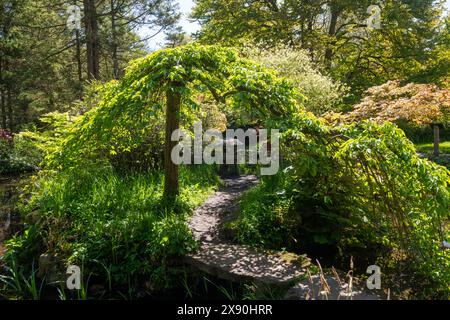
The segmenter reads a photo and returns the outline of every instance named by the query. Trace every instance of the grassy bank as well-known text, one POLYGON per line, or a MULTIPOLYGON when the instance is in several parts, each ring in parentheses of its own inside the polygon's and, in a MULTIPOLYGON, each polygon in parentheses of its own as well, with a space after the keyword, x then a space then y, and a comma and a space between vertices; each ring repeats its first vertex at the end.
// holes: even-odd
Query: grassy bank
MULTIPOLYGON (((434 147, 433 143, 423 143, 419 144, 416 144, 417 151, 423 153, 433 153, 434 149, 434 147)), ((440 152, 446 154, 450 154, 450 141, 440 142, 440 152)))
POLYGON ((167 204, 162 200, 163 178, 160 173, 139 173, 122 176, 118 174, 110 167, 89 167, 67 170, 58 173, 48 172, 34 178, 28 189, 28 198, 22 208, 27 230, 7 242, 8 251, 2 259, 7 266, 6 277, 3 277, 3 288, 2 292, 22 298, 34 298, 39 285, 30 286, 26 283, 52 282, 57 286, 68 265, 79 265, 82 269, 86 288, 96 285, 104 289, 102 294, 125 292, 127 296, 131 297, 144 287, 150 290, 161 290, 171 286, 170 273, 179 262, 179 257, 195 249, 196 245, 186 222, 192 210, 206 199, 219 183, 213 167, 194 166, 182 169, 180 182, 182 192, 174 204, 167 204), (45 281, 36 274, 37 262, 41 254, 46 254, 51 257, 52 264, 46 275, 45 281))

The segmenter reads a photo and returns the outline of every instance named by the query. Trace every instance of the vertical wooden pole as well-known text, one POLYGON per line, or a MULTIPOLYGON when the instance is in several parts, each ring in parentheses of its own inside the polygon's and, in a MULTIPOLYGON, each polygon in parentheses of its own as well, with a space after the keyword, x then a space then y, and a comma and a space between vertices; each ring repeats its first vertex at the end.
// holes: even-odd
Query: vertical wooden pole
POLYGON ((181 96, 178 92, 173 92, 173 86, 169 86, 167 93, 166 117, 165 134, 165 150, 164 154, 165 170, 165 183, 164 194, 165 198, 170 200, 176 197, 179 193, 179 175, 178 166, 174 164, 171 158, 171 152, 178 142, 176 141, 171 141, 171 137, 174 130, 179 129, 181 96))
POLYGON ((440 141, 440 130, 439 125, 435 124, 434 127, 434 154, 435 156, 439 156, 440 152, 440 147, 439 149, 440 141))

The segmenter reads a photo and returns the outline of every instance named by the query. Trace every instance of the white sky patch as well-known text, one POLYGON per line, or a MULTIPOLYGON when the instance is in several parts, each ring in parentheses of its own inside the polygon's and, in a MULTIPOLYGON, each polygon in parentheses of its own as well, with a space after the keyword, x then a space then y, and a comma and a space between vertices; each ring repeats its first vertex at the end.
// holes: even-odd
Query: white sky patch
MULTIPOLYGON (((191 12, 194 5, 193 0, 178 0, 179 7, 182 14, 179 24, 188 35, 192 34, 200 30, 200 24, 187 18, 191 12)), ((164 32, 159 32, 158 34, 159 28, 152 29, 145 27, 139 30, 138 33, 141 38, 146 38, 154 34, 157 34, 146 42, 147 48, 151 51, 159 49, 163 46, 165 38, 164 32)))

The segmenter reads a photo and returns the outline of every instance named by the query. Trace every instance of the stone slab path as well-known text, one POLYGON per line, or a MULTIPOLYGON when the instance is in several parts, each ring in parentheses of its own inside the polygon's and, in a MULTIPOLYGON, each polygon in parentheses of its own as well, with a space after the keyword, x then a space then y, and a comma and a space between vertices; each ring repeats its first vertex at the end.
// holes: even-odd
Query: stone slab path
POLYGON ((340 283, 330 275, 324 275, 325 280, 329 283, 329 295, 321 294, 323 286, 319 276, 308 277, 304 261, 288 259, 286 253, 261 251, 250 247, 230 243, 221 232, 223 224, 234 219, 237 213, 238 205, 238 199, 242 192, 258 184, 258 177, 251 175, 224 180, 224 187, 213 195, 201 206, 196 209, 189 224, 196 240, 200 242, 200 249, 195 253, 186 256, 185 261, 189 264, 207 273, 220 278, 236 282, 247 281, 290 288, 285 299, 340 299, 371 300, 380 299, 375 295, 363 291, 365 290, 354 290, 348 294, 348 289, 345 285, 340 283))
POLYGON ((196 240, 204 242, 210 242, 219 243, 227 241, 222 236, 220 229, 225 223, 233 219, 237 212, 237 201, 242 192, 252 187, 257 185, 259 181, 257 177, 252 175, 236 177, 235 179, 224 179, 223 181, 224 187, 213 195, 201 206, 196 209, 192 218, 191 217, 190 226, 196 240))
POLYGON ((249 247, 237 245, 221 243, 213 243, 203 242, 200 250, 196 254, 188 255, 186 261, 190 264, 207 273, 217 277, 235 282, 249 281, 277 286, 285 286, 294 285, 296 279, 305 275, 305 270, 296 264, 283 260, 282 256, 261 252, 249 247))

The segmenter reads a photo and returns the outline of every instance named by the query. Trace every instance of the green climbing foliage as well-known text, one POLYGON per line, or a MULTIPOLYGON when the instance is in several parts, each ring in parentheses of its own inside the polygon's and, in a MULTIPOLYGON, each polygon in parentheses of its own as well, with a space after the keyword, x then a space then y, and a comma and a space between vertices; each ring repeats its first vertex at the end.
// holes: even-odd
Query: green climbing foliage
POLYGON ((367 248, 379 248, 372 259, 383 257, 385 262, 394 259, 395 263, 405 265, 410 274, 424 276, 429 296, 448 297, 450 290, 450 252, 443 247, 443 241, 448 241, 450 236, 448 228, 450 197, 449 189, 450 175, 447 169, 418 156, 413 145, 398 127, 390 123, 380 124, 365 122, 334 128, 301 113, 293 122, 291 127, 283 133, 282 148, 284 152, 286 168, 276 176, 264 178, 262 184, 247 194, 242 201, 242 212, 239 220, 232 225, 240 242, 271 248, 286 247, 296 251, 319 246, 334 246, 347 253, 357 249, 360 255, 370 255, 367 248), (274 226, 267 232, 268 225, 274 226))
POLYGON ((106 84, 102 91, 102 97, 97 106, 88 112, 74 127, 72 133, 62 145, 62 153, 57 153, 49 159, 51 164, 55 164, 61 168, 67 164, 72 165, 78 161, 82 155, 84 159, 96 159, 100 156, 109 157, 138 148, 162 121, 167 90, 177 92, 182 95, 181 125, 187 129, 192 126, 196 111, 202 108, 198 98, 200 94, 207 94, 213 97, 218 104, 244 117, 251 118, 255 122, 265 122, 283 118, 299 109, 296 101, 301 95, 287 80, 277 77, 275 72, 265 68, 246 59, 239 58, 235 50, 212 46, 202 46, 193 44, 185 46, 158 51, 144 58, 136 60, 129 65, 125 77, 120 82, 114 81, 106 84))
POLYGON ((378 234, 388 245, 405 253, 415 265, 416 270, 428 276, 430 281, 435 283, 438 292, 448 294, 450 281, 450 253, 443 246, 443 241, 448 239, 450 233, 445 229, 450 217, 449 211, 450 201, 449 185, 450 181, 449 171, 445 168, 419 157, 414 146, 397 127, 387 123, 379 126, 369 122, 361 125, 352 125, 342 130, 342 134, 349 137, 335 154, 336 159, 341 163, 349 180, 352 192, 347 195, 352 205, 348 209, 360 219, 359 225, 366 225, 368 230, 383 230, 378 234))

